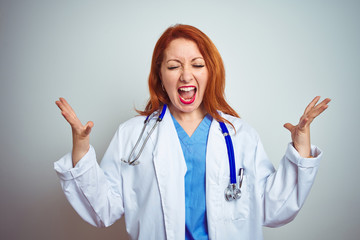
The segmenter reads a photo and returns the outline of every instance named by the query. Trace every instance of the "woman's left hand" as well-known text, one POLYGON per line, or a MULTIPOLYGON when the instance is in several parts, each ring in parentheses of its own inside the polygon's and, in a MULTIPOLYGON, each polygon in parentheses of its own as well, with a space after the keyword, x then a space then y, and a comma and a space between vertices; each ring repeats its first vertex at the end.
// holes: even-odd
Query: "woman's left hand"
POLYGON ((310 103, 306 108, 303 115, 301 117, 299 123, 295 126, 289 123, 284 124, 284 127, 291 132, 292 141, 295 148, 299 153, 301 157, 307 158, 311 157, 310 153, 311 149, 310 136, 310 126, 311 122, 327 108, 329 103, 332 99, 326 98, 321 103, 317 104, 321 96, 316 96, 310 103))

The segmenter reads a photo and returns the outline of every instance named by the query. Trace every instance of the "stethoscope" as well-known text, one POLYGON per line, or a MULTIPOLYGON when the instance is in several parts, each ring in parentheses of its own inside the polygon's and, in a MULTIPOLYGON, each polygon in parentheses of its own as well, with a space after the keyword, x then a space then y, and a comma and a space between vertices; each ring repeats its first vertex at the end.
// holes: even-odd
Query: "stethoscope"
MULTIPOLYGON (((236 200, 241 198, 241 189, 244 171, 243 168, 240 168, 239 173, 239 183, 237 186, 236 172, 235 159, 233 146, 231 138, 228 130, 226 126, 223 122, 219 122, 226 143, 229 162, 230 174, 230 181, 229 185, 225 188, 225 199, 228 201, 236 200)), ((120 160, 123 162, 133 166, 137 165, 140 163, 138 160, 140 156, 143 151, 146 144, 151 135, 157 126, 162 120, 165 114, 167 107, 165 103, 162 110, 155 123, 148 134, 143 143, 138 153, 133 160, 131 160, 138 146, 143 135, 147 125, 150 121, 152 114, 147 117, 144 122, 144 125, 141 132, 139 137, 128 158, 128 160, 122 159, 120 160)))

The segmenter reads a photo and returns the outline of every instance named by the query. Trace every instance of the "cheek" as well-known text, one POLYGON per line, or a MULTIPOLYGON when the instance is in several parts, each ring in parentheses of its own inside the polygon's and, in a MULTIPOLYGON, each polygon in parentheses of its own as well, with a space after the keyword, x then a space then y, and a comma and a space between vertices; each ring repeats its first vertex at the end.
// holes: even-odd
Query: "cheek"
POLYGON ((200 75, 202 76, 199 76, 199 84, 201 87, 201 91, 203 91, 204 92, 206 87, 208 83, 208 77, 209 77, 207 72, 204 73, 200 75))
POLYGON ((177 81, 177 74, 174 72, 164 72, 162 75, 162 81, 164 85, 165 86, 172 87, 176 85, 177 81))

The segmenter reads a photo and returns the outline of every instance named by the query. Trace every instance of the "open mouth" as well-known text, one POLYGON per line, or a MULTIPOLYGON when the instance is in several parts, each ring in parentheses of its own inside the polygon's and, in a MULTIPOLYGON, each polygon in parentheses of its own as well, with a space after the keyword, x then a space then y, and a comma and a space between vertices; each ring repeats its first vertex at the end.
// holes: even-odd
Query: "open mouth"
POLYGON ((179 97, 181 102, 184 104, 190 104, 194 102, 196 95, 197 90, 195 86, 186 86, 178 88, 179 97))

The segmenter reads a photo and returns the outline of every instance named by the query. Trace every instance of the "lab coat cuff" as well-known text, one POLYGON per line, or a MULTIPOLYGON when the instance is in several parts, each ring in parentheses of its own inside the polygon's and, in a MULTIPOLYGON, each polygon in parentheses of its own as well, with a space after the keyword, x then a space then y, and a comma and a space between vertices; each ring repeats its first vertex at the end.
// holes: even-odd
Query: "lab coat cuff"
POLYGON ((307 158, 301 157, 297 150, 295 148, 292 143, 289 143, 287 148, 286 155, 287 159, 295 164, 300 167, 306 168, 310 168, 319 166, 321 158, 322 158, 322 151, 317 147, 313 145, 311 145, 311 158, 307 158))
POLYGON ((69 180, 76 178, 80 176, 86 172, 96 164, 96 154, 94 148, 90 145, 89 151, 82 157, 76 165, 74 168, 72 165, 72 156, 71 152, 62 157, 62 158, 54 163, 54 168, 59 178, 64 181, 69 180))

